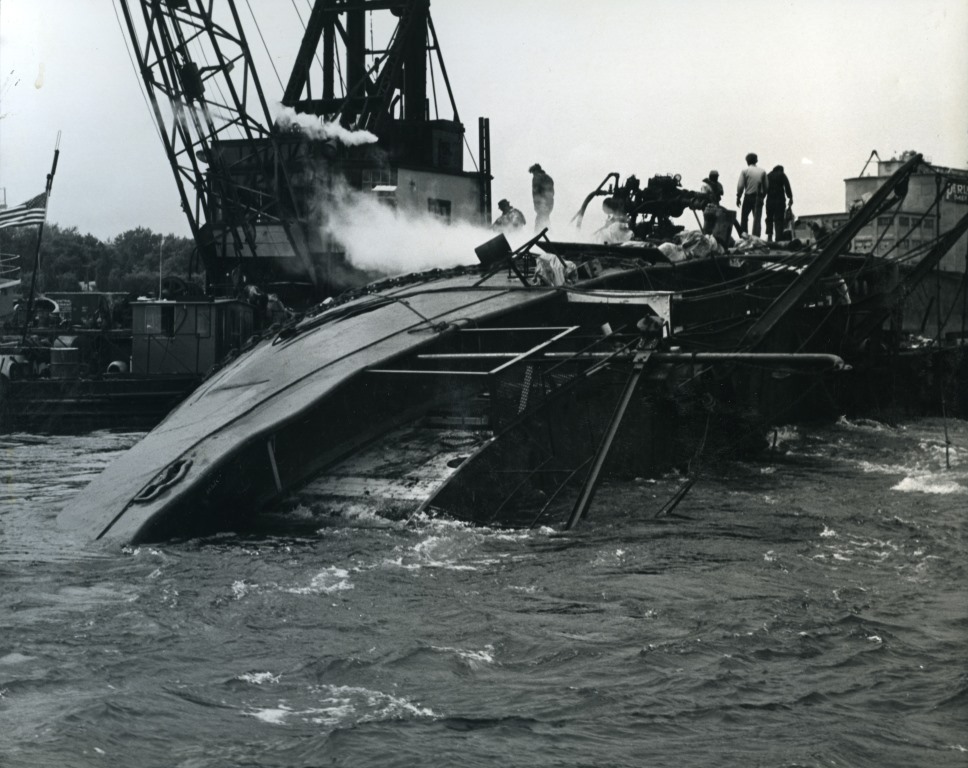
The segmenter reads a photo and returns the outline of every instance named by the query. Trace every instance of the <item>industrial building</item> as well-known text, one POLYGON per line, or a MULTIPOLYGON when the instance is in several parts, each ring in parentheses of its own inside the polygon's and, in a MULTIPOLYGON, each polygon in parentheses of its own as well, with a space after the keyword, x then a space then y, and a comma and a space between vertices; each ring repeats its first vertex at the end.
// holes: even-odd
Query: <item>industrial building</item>
MULTIPOLYGON (((865 226, 852 241, 852 250, 861 253, 873 253, 884 258, 897 258, 914 250, 921 250, 941 233, 951 229, 968 211, 968 169, 954 169, 925 163, 920 170, 911 176, 907 192, 899 208, 894 208, 865 226)), ((896 158, 882 160, 875 150, 859 176, 845 179, 845 212, 802 216, 798 219, 795 235, 801 239, 813 238, 817 228, 832 231, 845 223, 851 212, 861 205, 914 153, 906 151, 896 158)), ((968 254, 968 235, 948 252, 940 262, 939 270, 950 273, 964 273, 968 254)))

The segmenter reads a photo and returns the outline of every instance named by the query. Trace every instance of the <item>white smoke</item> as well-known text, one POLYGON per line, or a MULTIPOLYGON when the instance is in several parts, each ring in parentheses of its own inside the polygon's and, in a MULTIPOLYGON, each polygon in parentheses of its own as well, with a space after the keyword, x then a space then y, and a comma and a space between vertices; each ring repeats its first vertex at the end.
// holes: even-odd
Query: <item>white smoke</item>
MULTIPOLYGON (((364 270, 374 270, 393 275, 435 268, 443 268, 479 263, 474 248, 498 234, 489 228, 464 222, 449 223, 429 213, 396 209, 378 200, 374 194, 358 191, 343 183, 338 191, 323 203, 324 231, 335 239, 345 250, 347 258, 354 266, 364 270)), ((508 238, 512 248, 524 242, 532 233, 522 231, 519 238, 508 238)))
POLYGON ((375 143, 379 140, 373 133, 363 130, 352 131, 343 126, 336 120, 328 122, 319 117, 296 112, 290 107, 279 105, 279 109, 275 117, 276 124, 284 130, 297 129, 307 136, 312 139, 335 139, 345 146, 356 146, 375 143))

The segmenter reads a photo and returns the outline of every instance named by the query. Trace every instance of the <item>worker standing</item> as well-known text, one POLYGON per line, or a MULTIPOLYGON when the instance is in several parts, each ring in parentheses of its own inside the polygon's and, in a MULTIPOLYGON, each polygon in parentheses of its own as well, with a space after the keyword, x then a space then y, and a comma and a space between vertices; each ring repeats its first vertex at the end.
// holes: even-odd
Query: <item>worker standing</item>
POLYGON ((724 194, 724 189, 722 184, 719 180, 719 173, 715 170, 711 170, 708 175, 703 181, 700 192, 707 197, 708 202, 703 211, 704 218, 703 233, 712 235, 720 209, 719 206, 724 194))
POLYGON ((785 226, 786 211, 788 206, 792 207, 793 202, 791 185, 782 165, 776 165, 768 175, 768 190, 766 198, 766 231, 768 242, 775 238, 778 242, 782 239, 785 226))
POLYGON ((748 153, 746 157, 747 167, 741 172, 737 185, 737 192, 736 203, 738 207, 742 202, 741 215, 741 230, 744 234, 749 232, 748 225, 749 215, 753 213, 753 235, 759 237, 761 233, 761 219, 766 195, 769 189, 767 175, 765 171, 757 166, 758 158, 755 153, 748 153))
POLYGON ((551 176, 545 172, 539 164, 535 163, 528 169, 532 176, 532 191, 534 208, 536 217, 535 224, 535 231, 540 231, 544 228, 549 226, 549 218, 554 206, 554 182, 551 176))

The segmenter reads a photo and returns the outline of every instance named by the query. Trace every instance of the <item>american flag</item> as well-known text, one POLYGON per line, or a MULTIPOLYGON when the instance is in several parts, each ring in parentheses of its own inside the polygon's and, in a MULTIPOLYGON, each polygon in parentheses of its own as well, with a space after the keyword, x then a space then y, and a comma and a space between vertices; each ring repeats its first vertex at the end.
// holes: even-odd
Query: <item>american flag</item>
POLYGON ((45 192, 19 205, 5 209, 0 209, 0 229, 10 227, 43 224, 45 220, 46 212, 47 193, 45 192))

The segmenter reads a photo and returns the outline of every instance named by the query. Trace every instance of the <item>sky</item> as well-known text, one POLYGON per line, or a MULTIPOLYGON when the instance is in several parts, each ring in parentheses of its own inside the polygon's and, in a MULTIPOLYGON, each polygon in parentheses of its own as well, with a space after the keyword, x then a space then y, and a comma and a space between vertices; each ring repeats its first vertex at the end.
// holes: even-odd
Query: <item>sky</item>
MULTIPOLYGON (((841 211, 845 206, 843 179, 858 175, 874 149, 885 159, 912 148, 939 165, 968 168, 968 0, 487 0, 433 0, 431 11, 468 143, 477 155, 477 117, 490 118, 494 200, 506 197, 532 219, 529 166, 538 161, 556 180, 556 205, 551 228, 570 219, 585 196, 611 171, 646 179, 655 174, 681 174, 683 187, 697 190, 710 169, 718 169, 729 200, 747 152, 756 152, 766 170, 782 163, 791 181, 797 215, 841 211)), ((60 131, 60 156, 47 220, 107 239, 140 225, 162 233, 189 235, 170 166, 128 55, 115 0, 0 0, 0 192, 12 206, 42 192, 60 131)), ((307 15, 308 0, 250 0, 238 3, 245 19, 251 6, 283 83, 299 43, 300 29, 293 7, 307 15)), ((283 92, 253 26, 248 35, 268 98, 275 105, 283 92)))

